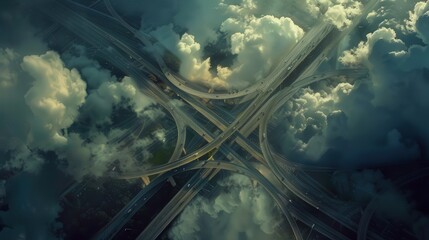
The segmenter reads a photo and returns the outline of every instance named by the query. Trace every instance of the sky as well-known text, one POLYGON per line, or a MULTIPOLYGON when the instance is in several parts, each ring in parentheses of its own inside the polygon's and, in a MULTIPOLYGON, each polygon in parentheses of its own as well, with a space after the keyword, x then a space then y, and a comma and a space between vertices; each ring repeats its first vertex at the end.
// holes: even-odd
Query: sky
MULTIPOLYGON (((114 162, 124 171, 139 166, 150 167, 148 160, 152 155, 150 145, 164 143, 170 125, 141 135, 135 135, 139 126, 163 121, 168 115, 153 99, 141 92, 135 80, 112 71, 91 55, 87 46, 75 43, 65 51, 58 49, 43 37, 43 30, 52 25, 35 10, 50 0, 19 0, 0 2, 0 29, 7 33, 0 36, 0 172, 5 173, 0 180, 0 203, 9 203, 9 211, 0 211, 0 221, 9 226, 0 232, 0 239, 56 239, 54 231, 62 226, 55 219, 61 210, 58 197, 59 188, 51 181, 64 174, 78 181, 88 176, 100 177, 105 175, 114 162), (125 113, 127 119, 118 120, 116 115, 125 113), (120 124, 126 120, 131 121, 131 128, 120 124)), ((364 168, 419 161, 427 161, 429 145, 429 101, 427 92, 429 88, 429 5, 426 1, 386 0, 365 18, 360 26, 343 39, 319 72, 348 68, 363 68, 368 70, 368 76, 354 81, 325 81, 300 89, 296 95, 275 113, 280 120, 268 134, 275 149, 294 161, 310 164, 331 166, 348 171, 334 174, 331 181, 346 198, 364 202, 374 196, 381 196, 401 210, 393 219, 399 219, 413 225, 414 232, 423 236, 427 218, 415 209, 404 194, 379 172, 374 170, 356 171, 364 168), (367 189, 351 195, 353 189, 367 189)), ((139 30, 155 37, 163 46, 158 51, 170 50, 180 61, 178 73, 190 81, 210 88, 233 90, 248 87, 268 74, 282 56, 288 53, 310 28, 321 21, 328 21, 342 31, 351 24, 351 20, 360 14, 366 1, 348 0, 194 0, 126 1, 112 0, 113 6, 139 30)), ((168 233, 172 239, 213 238, 220 228, 226 236, 241 236, 245 239, 258 239, 277 236, 284 221, 275 208, 269 195, 244 176, 233 175, 217 182, 220 188, 229 190, 210 198, 200 196, 185 209, 168 233), (214 225, 213 231, 201 232, 207 224, 214 225), (225 222, 241 224, 221 225, 225 222)))

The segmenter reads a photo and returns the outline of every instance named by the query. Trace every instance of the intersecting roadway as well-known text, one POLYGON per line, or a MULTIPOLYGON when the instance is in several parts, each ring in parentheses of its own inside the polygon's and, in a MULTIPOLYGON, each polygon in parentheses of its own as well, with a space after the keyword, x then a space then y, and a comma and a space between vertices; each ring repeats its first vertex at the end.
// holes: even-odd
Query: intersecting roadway
MULTIPOLYGON (((134 178, 161 174, 147 187, 148 191, 157 184, 157 179, 162 179, 182 167, 191 164, 214 149, 219 149, 236 166, 227 170, 246 173, 261 182, 274 198, 289 222, 297 239, 303 239, 291 213, 298 219, 310 226, 316 223, 315 230, 333 239, 349 239, 308 212, 302 204, 309 204, 353 231, 357 230, 357 224, 345 217, 341 210, 349 208, 348 204, 331 198, 305 172, 296 170, 304 170, 321 171, 330 169, 294 164, 278 154, 273 153, 269 146, 266 134, 269 117, 275 109, 291 97, 298 89, 311 83, 336 76, 362 75, 367 73, 361 70, 341 70, 336 72, 310 76, 341 39, 359 22, 359 18, 355 19, 354 24, 348 29, 341 32, 328 23, 323 22, 309 31, 290 52, 283 57, 273 71, 259 82, 244 90, 227 93, 206 93, 189 87, 181 77, 169 70, 159 54, 154 53, 158 67, 144 57, 148 53, 142 52, 141 43, 150 48, 154 48, 154 40, 131 27, 115 12, 109 1, 105 0, 107 8, 113 17, 108 16, 85 6, 69 1, 63 3, 59 2, 52 4, 48 10, 41 8, 44 12, 60 24, 100 50, 100 54, 110 62, 136 80, 143 92, 151 97, 168 111, 176 122, 178 133, 178 138, 174 152, 168 163, 162 165, 139 169, 135 172, 111 173, 112 176, 122 178, 134 178), (249 99, 248 107, 230 123, 196 98, 225 99, 243 97, 252 93, 254 97, 249 99), (153 74, 173 90, 183 102, 187 103, 200 113, 221 130, 220 134, 214 134, 203 124, 195 119, 152 81, 147 81, 147 74, 153 74), (185 143, 187 126, 192 129, 208 142, 205 146, 184 156, 180 155, 185 143), (271 176, 264 177, 252 164, 237 154, 232 146, 234 142, 264 164, 268 164, 271 176), (246 139, 259 126, 260 147, 246 139), (303 202, 295 201, 291 202, 285 192, 299 197, 303 202), (272 179, 276 176, 280 184, 273 185, 268 179, 272 179), (87 13, 84 18, 79 12, 87 13), (85 17, 92 16, 90 21, 85 17)), ((216 169, 227 169, 222 162, 206 164, 209 169, 202 170, 190 180, 199 177, 199 181, 190 181, 180 192, 180 195, 174 197, 171 203, 180 203, 179 207, 167 208, 163 211, 169 214, 159 214, 154 221, 138 238, 145 239, 155 239, 164 228, 156 228, 158 222, 166 226, 196 194, 201 187, 217 173, 216 169)), ((133 200, 97 235, 98 240, 112 238, 141 205, 151 194, 143 191, 133 200)), ((371 10, 378 1, 371 1, 363 12, 363 15, 371 10)), ((378 239, 375 234, 369 236, 378 239)))

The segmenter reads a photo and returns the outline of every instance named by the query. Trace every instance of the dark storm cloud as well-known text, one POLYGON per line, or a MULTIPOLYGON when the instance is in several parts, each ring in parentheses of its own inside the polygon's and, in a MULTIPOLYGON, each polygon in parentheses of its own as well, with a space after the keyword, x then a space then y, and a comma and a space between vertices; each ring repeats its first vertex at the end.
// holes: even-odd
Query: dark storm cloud
MULTIPOLYGON (((395 28, 385 27, 378 18, 384 19, 392 25, 388 20, 390 15, 384 13, 379 16, 374 12, 370 19, 368 29, 374 29, 373 22, 377 27, 359 41, 353 40, 358 45, 341 54, 339 58, 341 64, 348 66, 363 66, 369 69, 369 78, 353 83, 321 83, 310 88, 301 90, 297 97, 284 107, 287 117, 283 127, 287 129, 279 141, 285 140, 286 144, 279 144, 287 156, 298 161, 315 162, 347 168, 388 164, 399 162, 427 159, 429 144, 429 129, 426 123, 429 121, 428 106, 428 66, 429 62, 428 47, 424 42, 427 37, 426 22, 427 3, 421 2, 415 5, 421 10, 412 12, 404 19, 397 19, 399 15, 394 15, 395 28)), ((404 3, 412 10, 414 4, 404 3)))
POLYGON ((47 2, 49 0, 39 0, 35 1, 25 0, 19 0, 15 1, 11 0, 0 1, 0 29, 2 29, 2 33, 0 36, 0 48, 11 48, 23 54, 39 54, 47 50, 47 44, 37 35, 43 28, 47 26, 46 23, 33 8, 39 4, 47 2))
POLYGON ((376 203, 376 210, 375 214, 380 217, 389 219, 395 223, 405 224, 411 227, 411 228, 420 239, 426 239, 425 233, 427 237, 427 230, 429 226, 429 218, 417 210, 415 205, 409 197, 389 180, 385 178, 380 171, 372 170, 362 170, 364 171, 348 172, 337 172, 332 177, 332 181, 340 197, 362 204, 362 206, 366 206, 369 202, 375 199, 376 203))
POLYGON ((47 240, 54 239, 59 239, 53 232, 61 227, 60 223, 56 222, 57 215, 61 209, 59 205, 58 198, 62 190, 56 181, 51 180, 56 178, 60 179, 62 173, 53 166, 46 166, 37 174, 32 174, 24 173, 13 177, 6 182, 6 195, 5 199, 8 204, 9 208, 6 212, 0 212, 0 217, 7 226, 0 233, 0 239, 28 239, 26 240, 41 239, 47 240))

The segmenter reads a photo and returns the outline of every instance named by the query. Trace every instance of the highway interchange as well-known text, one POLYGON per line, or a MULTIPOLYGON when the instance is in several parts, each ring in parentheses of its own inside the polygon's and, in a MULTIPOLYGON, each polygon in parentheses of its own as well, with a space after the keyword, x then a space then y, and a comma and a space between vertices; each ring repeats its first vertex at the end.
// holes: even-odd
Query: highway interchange
MULTIPOLYGON (((86 42, 100 50, 99 55, 129 76, 135 79, 141 91, 152 98, 169 112, 176 124, 177 140, 173 153, 167 163, 126 172, 113 171, 109 173, 111 177, 126 179, 139 178, 151 176, 151 183, 140 191, 93 239, 112 239, 132 217, 159 190, 159 186, 168 179, 186 171, 196 170, 190 179, 141 233, 137 239, 156 239, 208 182, 213 179, 220 170, 224 170, 243 174, 259 182, 273 198, 288 222, 296 239, 304 239, 297 224, 298 220, 330 239, 384 239, 378 233, 368 230, 368 224, 374 210, 374 202, 370 204, 359 222, 354 221, 347 216, 347 212, 359 212, 360 208, 332 196, 310 176, 309 172, 320 171, 333 171, 329 168, 309 166, 292 162, 272 150, 267 137, 269 122, 273 113, 286 103, 298 90, 315 82, 340 77, 358 78, 367 75, 366 69, 345 69, 320 74, 314 74, 318 67, 338 44, 360 22, 360 17, 354 19, 353 24, 347 29, 340 31, 327 22, 322 22, 310 29, 292 50, 283 57, 272 71, 264 78, 247 88, 228 92, 212 92, 192 87, 186 80, 170 69, 164 61, 161 54, 164 49, 151 37, 133 28, 115 10, 109 0, 103 0, 93 4, 104 4, 109 13, 101 13, 90 6, 86 6, 70 1, 56 1, 47 8, 39 9, 54 21, 86 42), (234 116, 215 104, 209 106, 201 99, 242 99, 244 109, 234 116), (183 155, 186 144, 188 128, 207 142, 204 146, 183 155), (147 78, 150 73, 177 94, 172 98, 156 83, 147 78), (195 118, 189 108, 205 117, 207 121, 219 130, 214 131, 205 122, 195 118), (216 149, 222 154, 215 161, 201 159, 216 149), (142 47, 159 50, 152 54, 156 61, 147 60, 147 54, 142 47), (336 222, 345 228, 351 234, 345 234, 332 226, 332 222, 336 222), (244 151, 257 161, 246 160, 237 151, 244 151), (258 144, 248 139, 257 130, 258 144)), ((361 17, 365 17, 377 4, 379 0, 372 0, 367 3, 361 17)))

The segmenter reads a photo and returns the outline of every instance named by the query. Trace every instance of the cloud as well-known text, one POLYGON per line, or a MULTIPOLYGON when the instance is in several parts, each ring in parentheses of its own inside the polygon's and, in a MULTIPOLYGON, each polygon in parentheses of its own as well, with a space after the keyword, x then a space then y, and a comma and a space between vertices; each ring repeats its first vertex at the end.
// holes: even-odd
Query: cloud
MULTIPOLYGON (((351 200, 360 204, 364 207, 375 198, 377 206, 375 216, 386 219, 386 218, 395 223, 405 224, 412 227, 416 234, 422 236, 426 231, 422 229, 429 226, 428 218, 423 213, 418 211, 415 205, 410 198, 401 190, 396 187, 390 180, 386 179, 380 171, 374 170, 362 170, 364 171, 346 172, 335 172, 331 179, 339 196, 344 199, 349 201, 351 200)), ((418 238, 422 240, 426 238, 418 238)))
POLYGON ((73 68, 77 69, 87 84, 88 91, 90 91, 99 88, 102 83, 109 81, 115 82, 117 80, 116 76, 112 75, 111 71, 102 67, 99 62, 93 59, 88 57, 87 48, 81 45, 73 44, 67 51, 61 54, 61 57, 68 68, 73 68))
POLYGON ((60 172, 51 166, 42 169, 38 175, 26 173, 20 174, 8 179, 5 185, 6 189, 6 194, 5 199, 9 207, 8 211, 0 211, 0 217, 7 226, 0 233, 0 239, 58 239, 54 232, 60 228, 61 224, 55 221, 61 209, 58 199, 61 189, 61 187, 56 180, 60 177, 60 172))
POLYGON ((406 25, 408 30, 415 32, 417 32, 417 23, 421 17, 427 14, 429 10, 429 4, 426 2, 421 1, 416 3, 413 10, 408 12, 409 13, 409 17, 410 18, 406 19, 406 25))
POLYGON ((339 59, 339 61, 345 65, 351 66, 354 65, 358 65, 363 63, 363 61, 368 60, 369 55, 372 51, 375 43, 378 42, 380 45, 380 40, 384 40, 388 44, 397 46, 397 50, 390 53, 395 54, 401 54, 404 49, 405 51, 405 45, 402 40, 398 39, 396 33, 394 29, 382 27, 378 29, 372 33, 368 33, 366 36, 367 40, 366 42, 361 41, 357 47, 353 49, 345 51, 339 59))
MULTIPOLYGON (((74 45, 67 52, 63 53, 63 57, 66 64, 69 68, 76 68, 82 76, 82 79, 87 83, 88 87, 87 91, 88 95, 85 102, 80 112, 80 118, 89 118, 91 124, 101 124, 111 122, 110 118, 115 108, 124 107, 131 107, 138 115, 150 113, 143 110, 156 103, 154 101, 142 93, 134 80, 127 76, 119 79, 107 69, 102 67, 99 62, 87 56, 87 48, 81 45, 74 45)), ((156 117, 155 115, 150 117, 156 117)))
POLYGON ((89 143, 86 143, 76 132, 69 135, 69 143, 61 154, 60 157, 68 160, 68 165, 66 171, 79 180, 88 175, 101 176, 106 172, 115 159, 113 159, 114 156, 118 157, 116 154, 116 149, 108 145, 106 137, 101 134, 93 137, 89 143))
POLYGON ((1 129, 4 145, 2 143, 2 155, 9 157, 4 164, 7 169, 17 169, 36 170, 44 162, 30 149, 54 150, 66 144, 67 140, 62 131, 70 126, 77 117, 79 108, 84 101, 86 95, 85 84, 76 70, 70 70, 64 67, 63 63, 57 53, 49 51, 42 55, 31 55, 22 57, 11 49, 1 50, 1 68, 5 70, 6 74, 2 76, 0 90, 2 98, 1 104, 2 120, 1 129))
MULTIPOLYGON (((269 238, 276 239, 280 237, 279 231, 286 231, 279 228, 283 225, 283 220, 272 199, 260 186, 255 186, 249 178, 241 175, 232 175, 218 182, 219 187, 222 189, 219 194, 210 198, 199 196, 189 205, 185 209, 173 225, 168 234, 170 238, 175 239, 264 239, 269 238)), ((285 239, 283 234, 282 239, 285 239)))
MULTIPOLYGON (((351 40, 358 45, 343 52, 339 58, 340 66, 362 66, 368 68, 370 77, 347 83, 341 83, 334 81, 315 84, 311 87, 300 90, 296 97, 283 107, 284 112, 279 115, 285 120, 278 126, 274 144, 291 159, 311 163, 325 164, 345 168, 363 167, 424 159, 427 155, 428 143, 428 129, 423 123, 429 116, 425 113, 428 105, 427 92, 427 69, 429 61, 427 51, 427 46, 417 39, 421 37, 412 33, 405 34, 403 25, 398 25, 398 29, 381 26, 372 32, 366 34, 366 40, 362 41, 351 40)), ((384 19, 389 19, 388 15, 384 15, 384 19)), ((399 22, 405 23, 405 19, 399 22)), ((372 25, 367 29, 373 29, 372 25)))
POLYGON ((135 2, 124 4, 114 1, 115 7, 131 22, 141 14, 140 31, 147 32, 153 35, 168 49, 180 59, 180 74, 191 81, 204 85, 209 88, 230 89, 241 89, 247 87, 266 76, 276 64, 278 59, 286 54, 302 37, 305 31, 322 19, 331 22, 339 28, 343 28, 351 24, 351 19, 359 15, 362 5, 359 1, 345 0, 315 1, 311 0, 303 1, 285 1, 271 0, 267 1, 253 0, 240 0, 236 1, 224 0, 209 1, 192 0, 179 4, 173 0, 165 1, 163 5, 135 2), (159 20, 155 21, 150 11, 157 12, 159 20))
POLYGON ((23 97, 29 89, 31 81, 30 77, 23 72, 20 65, 22 56, 10 49, 0 49, 0 69, 2 73, 0 77, 0 109, 2 116, 0 119, 0 149, 5 150, 12 149, 19 144, 26 141, 27 133, 29 129, 28 119, 31 119, 31 112, 23 97))
POLYGON ((165 114, 152 100, 143 94, 131 78, 125 77, 119 80, 97 62, 87 56, 85 47, 73 46, 70 52, 64 53, 62 59, 56 52, 48 51, 40 55, 22 55, 12 49, 0 49, 0 111, 2 116, 0 120, 0 170, 9 174, 2 177, 0 196, 2 207, 0 218, 2 224, 1 239, 59 239, 58 231, 62 225, 55 220, 61 210, 58 197, 63 189, 58 183, 71 176, 78 181, 89 175, 98 177, 103 176, 115 163, 122 171, 133 170, 137 166, 149 166, 148 160, 152 155, 151 150, 165 143, 166 133, 164 129, 157 127, 149 133, 141 136, 141 130, 144 125, 163 118, 165 114), (121 123, 125 117, 119 118, 114 115, 122 114, 132 117, 127 126, 121 123))
POLYGON ((1 50, 0 67, 6 73, 0 78, 1 109, 5 116, 2 120, 1 129, 2 135, 1 168, 13 171, 38 172, 46 161, 40 151, 54 151, 65 164, 60 167, 78 179, 90 174, 101 177, 117 160, 122 170, 148 164, 147 160, 152 156, 148 148, 155 144, 166 144, 163 128, 155 128, 155 135, 140 136, 141 127, 148 123, 162 119, 165 115, 161 108, 140 91, 133 79, 125 77, 119 80, 93 59, 87 57, 85 47, 76 45, 70 51, 63 54, 65 64, 57 53, 49 51, 41 55, 22 56, 10 49, 1 50), (132 119, 129 126, 118 125, 122 120, 114 117, 121 111, 132 119))
POLYGON ((293 99, 284 107, 281 115, 282 119, 277 127, 277 136, 275 146, 279 147, 284 154, 292 160, 332 165, 339 167, 352 167, 370 165, 384 164, 411 158, 419 158, 419 151, 417 145, 411 139, 407 139, 395 126, 394 117, 378 108, 371 105, 371 96, 367 91, 367 87, 363 84, 359 86, 348 83, 335 84, 332 86, 322 83, 319 91, 309 88, 303 89, 298 93, 298 97, 293 99))
POLYGON ((21 171, 33 173, 38 172, 45 162, 44 158, 30 149, 25 145, 19 145, 13 149, 8 152, 3 154, 6 161, 3 164, 2 169, 12 171, 21 171))
POLYGON ((351 25, 353 18, 360 15, 361 13, 362 4, 358 1, 338 1, 338 4, 331 6, 329 6, 327 10, 324 14, 325 18, 339 29, 342 29, 351 25))
POLYGON ((84 138, 75 132, 69 135, 69 143, 65 149, 60 153, 60 158, 68 159, 68 165, 65 170, 78 180, 88 175, 98 177, 102 176, 112 168, 116 166, 123 172, 132 171, 137 168, 148 167, 153 165, 147 161, 153 156, 153 152, 158 151, 156 147, 163 146, 166 142, 165 137, 166 133, 164 129, 159 129, 147 134, 143 136, 139 135, 140 129, 132 131, 125 129, 113 128, 106 134, 99 132, 94 132, 84 138))
POLYGON ((203 60, 201 59, 202 57, 201 47, 199 43, 195 42, 195 36, 185 33, 177 44, 178 51, 178 55, 182 60, 180 67, 180 73, 184 76, 191 81, 199 81, 208 82, 212 79, 212 75, 209 70, 210 70, 210 58, 203 60))
POLYGON ((221 25, 221 31, 225 33, 229 36, 231 45, 230 50, 232 54, 236 55, 236 60, 229 69, 229 73, 226 79, 233 88, 243 88, 258 80, 262 79, 271 69, 276 64, 278 59, 291 49, 304 35, 304 31, 289 18, 285 17, 278 18, 270 15, 260 17, 250 16, 242 22, 237 18, 229 18, 221 25))
POLYGON ((31 128, 30 122, 33 118, 31 111, 23 96, 27 93, 34 79, 22 69, 21 65, 23 55, 39 55, 45 53, 48 48, 46 42, 42 39, 41 30, 49 26, 40 17, 37 11, 32 10, 35 4, 39 4, 46 1, 34 1, 21 0, 17 1, 2 1, 0 4, 0 27, 4 33, 0 37, 0 113, 2 117, 0 119, 0 167, 4 167, 9 170, 24 169, 31 171, 36 171, 44 161, 26 145, 28 134, 31 128))
MULTIPOLYGON (((50 23, 45 22, 33 8, 36 5, 47 1, 33 1, 21 0, 17 1, 0 1, 0 27, 3 33, 0 38, 0 169, 2 171, 0 200, 1 204, 0 218, 1 228, 0 239, 59 239, 53 232, 62 226, 55 219, 61 209, 57 197, 60 190, 57 184, 60 177, 57 170, 46 167, 47 158, 34 149, 38 142, 30 142, 28 137, 30 133, 40 130, 46 138, 39 140, 53 143, 50 134, 56 131, 55 127, 61 127, 68 124, 66 118, 70 118, 70 112, 66 111, 62 117, 51 111, 49 116, 41 116, 42 106, 29 106, 27 101, 40 101, 42 89, 36 89, 44 82, 54 80, 53 84, 64 84, 68 77, 67 70, 63 68, 61 61, 55 53, 47 53, 48 45, 42 38, 42 30, 48 27, 50 23), (36 72, 42 67, 44 71, 49 71, 53 74, 63 74, 61 78, 35 79, 36 75, 44 75, 36 72), (35 121, 47 124, 53 123, 52 128, 44 126, 36 126, 35 121), (24 97, 30 89, 34 89, 28 99, 24 97), (56 119, 48 120, 48 117, 59 117, 60 124, 56 119), (22 61, 27 55, 26 62, 22 61)), ((56 97, 56 90, 68 91, 68 86, 61 87, 47 86, 54 93, 46 95, 51 100, 56 97)), ((59 103, 68 104, 62 100, 70 100, 70 98, 62 98, 59 103)))
POLYGON ((86 47, 79 45, 75 45, 62 55, 68 67, 76 67, 78 71, 82 73, 82 77, 89 86, 87 98, 79 110, 79 114, 73 126, 68 129, 68 144, 62 148, 57 150, 59 157, 67 161, 66 171, 79 180, 88 175, 103 176, 115 164, 123 171, 131 170, 136 167, 149 166, 148 161, 152 156, 153 145, 165 143, 165 133, 163 128, 156 128, 153 134, 145 132, 141 134, 145 125, 148 125, 165 117, 165 113, 152 99, 142 93, 133 79, 126 76, 119 79, 108 70, 102 67, 98 61, 88 57, 86 47), (126 121, 126 126, 122 123, 126 121))
POLYGON ((125 106, 131 106, 136 113, 143 114, 143 110, 155 102, 142 94, 136 87, 136 85, 132 79, 128 77, 124 77, 121 82, 108 81, 103 83, 95 90, 90 93, 82 110, 82 117, 87 117, 91 119, 91 123, 95 124, 99 124, 112 121, 110 120, 114 107, 125 106))
POLYGON ((285 129, 278 141, 283 153, 291 159, 307 162, 332 165, 339 167, 352 167, 384 164, 408 160, 418 159, 421 153, 416 140, 407 135, 406 129, 402 129, 400 119, 395 119, 393 113, 389 112, 382 108, 371 105, 371 97, 368 93, 367 86, 361 85, 339 84, 330 91, 324 92, 315 92, 309 88, 301 91, 301 96, 291 101, 287 106, 283 116, 285 120, 277 127, 285 129))
POLYGON ((415 14, 418 19, 415 24, 415 29, 418 35, 423 41, 424 43, 429 44, 429 18, 429 5, 426 1, 426 4, 424 8, 422 6, 420 9, 418 5, 416 5, 415 10, 415 14), (420 13, 423 12, 422 14, 420 13), (421 14, 420 16, 418 15, 421 14))
POLYGON ((34 79, 32 86, 25 95, 26 102, 34 116, 31 122, 31 130, 29 136, 29 143, 33 146, 46 150, 51 150, 67 143, 67 139, 60 131, 69 127, 75 120, 78 114, 79 107, 84 103, 86 95, 86 83, 82 80, 80 75, 76 69, 68 70, 64 65, 58 54, 52 51, 39 56, 32 55, 23 57, 22 69, 34 79))
MULTIPOLYGON (((41 1, 1 1, 0 6, 0 27, 6 33, 0 36, 0 161, 0 168, 15 175, 0 184, 0 196, 5 196, 11 204, 10 211, 0 213, 2 219, 13 227, 0 232, 0 238, 11 239, 39 236, 44 239, 54 238, 55 218, 60 210, 56 197, 55 181, 61 177, 46 169, 47 162, 46 151, 53 150, 59 159, 57 166, 79 180, 88 175, 102 176, 114 165, 123 170, 149 166, 153 148, 165 144, 170 129, 159 128, 140 134, 144 124, 161 121, 166 115, 153 101, 142 93, 132 78, 122 76, 118 77, 94 59, 89 58, 86 47, 74 45, 67 53, 58 54, 48 49, 40 34, 46 27, 45 21, 28 9, 41 1), (124 123, 125 114, 130 122, 124 123)), ((427 81, 429 64, 428 53, 429 26, 428 3, 422 1, 388 0, 381 2, 381 7, 370 13, 365 22, 342 45, 347 51, 340 53, 338 66, 365 66, 370 72, 368 79, 348 83, 326 82, 304 89, 284 107, 285 121, 279 126, 277 146, 295 161, 324 163, 346 168, 350 168, 427 158, 429 142, 427 81)), ((193 0, 180 2, 173 0, 149 1, 132 1, 123 4, 113 2, 130 19, 140 18, 140 30, 150 33, 181 59, 180 73, 191 80, 211 88, 242 88, 250 85, 267 74, 282 56, 290 50, 311 26, 322 20, 329 21, 341 29, 350 24, 352 18, 360 13, 362 5, 359 1, 343 0, 305 1, 253 0, 219 0, 215 1, 193 0)), ((226 190, 211 198, 200 197, 185 210, 170 232, 174 238, 251 238, 262 239, 275 236, 283 222, 271 198, 259 187, 254 187, 250 179, 235 175, 218 182, 226 190)), ((416 233, 425 234, 427 219, 414 211, 405 197, 377 172, 359 172, 344 177, 350 185, 342 185, 349 197, 359 201, 366 201, 376 194, 381 200, 380 212, 394 219, 413 221, 416 233)))
POLYGON ((2 1, 0 4, 0 27, 4 33, 0 37, 0 47, 5 48, 14 49, 19 52, 33 54, 41 54, 47 50, 47 45, 38 34, 47 24, 40 20, 40 16, 31 9, 31 6, 35 6, 32 4, 39 4, 45 0, 30 1, 26 0, 19 0, 17 1, 2 1))
MULTIPOLYGON (((304 30, 293 22, 291 18, 272 15, 266 12, 262 13, 258 12, 258 7, 255 2, 251 1, 236 2, 232 3, 227 1, 214 1, 209 3, 196 0, 179 7, 170 24, 159 26, 150 32, 154 36, 172 52, 178 56, 181 62, 179 71, 183 76, 191 81, 199 83, 211 88, 241 88, 246 87, 267 75, 278 59, 290 50, 304 34, 304 30), (215 45, 216 52, 211 51, 215 45), (192 14, 188 13, 192 8, 192 14), (191 8, 184 6, 193 6, 191 8)), ((143 22, 140 30, 144 31, 147 27, 143 22)))
POLYGON ((69 130, 69 144, 59 152, 60 157, 68 160, 67 172, 71 173, 75 178, 80 179, 87 175, 102 176, 116 164, 123 172, 139 166, 149 166, 147 160, 152 157, 152 144, 165 144, 165 130, 161 128, 155 129, 153 135, 145 131, 143 136, 141 132, 143 127, 164 118, 165 114, 159 106, 150 98, 142 93, 133 79, 126 76, 120 79, 104 68, 95 60, 88 57, 85 47, 77 45, 63 55, 67 64, 76 67, 82 74, 83 79, 92 87, 88 90, 88 95, 80 111, 79 117, 74 127, 69 130), (127 121, 127 125, 123 125, 122 121, 127 121), (115 117, 118 113, 123 116, 115 117), (86 127, 81 127, 82 123, 86 127))

